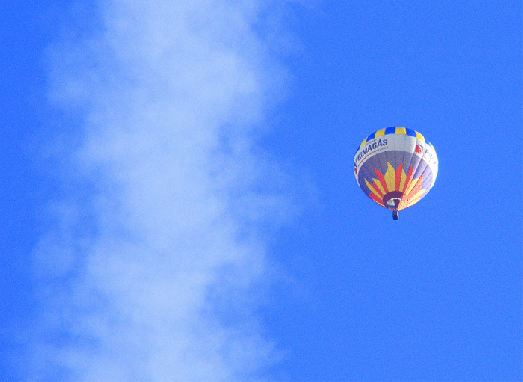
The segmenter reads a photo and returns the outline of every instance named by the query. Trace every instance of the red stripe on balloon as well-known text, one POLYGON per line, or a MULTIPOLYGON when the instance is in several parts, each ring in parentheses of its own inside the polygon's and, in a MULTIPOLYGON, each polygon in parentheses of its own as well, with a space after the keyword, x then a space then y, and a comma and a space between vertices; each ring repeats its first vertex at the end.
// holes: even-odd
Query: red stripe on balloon
POLYGON ((399 188, 400 187, 402 171, 403 163, 400 163, 400 164, 396 170, 395 173, 395 189, 396 191, 400 191, 399 188))
POLYGON ((412 179, 413 173, 413 167, 414 166, 410 165, 409 169, 404 185, 402 192, 405 192, 409 185, 412 179))
POLYGON ((380 171, 375 168, 374 169, 374 170, 378 178, 382 185, 385 192, 386 193, 390 192, 389 191, 387 187, 387 185, 383 175, 380 171))

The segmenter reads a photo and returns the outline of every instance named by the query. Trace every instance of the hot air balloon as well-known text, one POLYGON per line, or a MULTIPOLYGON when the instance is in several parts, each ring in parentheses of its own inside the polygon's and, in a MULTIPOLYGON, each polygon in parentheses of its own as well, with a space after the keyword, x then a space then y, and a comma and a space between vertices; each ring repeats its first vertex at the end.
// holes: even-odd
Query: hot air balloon
POLYGON ((381 206, 392 210, 393 220, 398 220, 398 211, 402 210, 415 204, 427 194, 432 187, 436 179, 438 170, 438 161, 435 149, 419 132, 403 127, 387 127, 371 134, 360 144, 354 158, 354 175, 359 186, 368 197, 381 206))

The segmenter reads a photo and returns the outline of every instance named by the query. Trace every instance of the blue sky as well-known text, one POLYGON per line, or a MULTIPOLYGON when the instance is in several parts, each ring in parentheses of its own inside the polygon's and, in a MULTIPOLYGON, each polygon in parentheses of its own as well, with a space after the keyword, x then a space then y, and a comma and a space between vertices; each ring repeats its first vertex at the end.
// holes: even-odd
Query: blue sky
POLYGON ((167 1, 43 2, 27 5, 2 4, 0 89, 2 214, 0 284, 0 380, 238 380, 313 381, 436 380, 513 381, 523 379, 522 240, 522 43, 521 3, 509 1, 502 5, 479 1, 279 2, 204 0, 172 5, 168 0, 167 1), (439 175, 432 191, 418 205, 401 212, 399 222, 361 193, 351 172, 355 148, 369 133, 388 126, 405 126, 419 131, 435 145, 439 160, 439 175))

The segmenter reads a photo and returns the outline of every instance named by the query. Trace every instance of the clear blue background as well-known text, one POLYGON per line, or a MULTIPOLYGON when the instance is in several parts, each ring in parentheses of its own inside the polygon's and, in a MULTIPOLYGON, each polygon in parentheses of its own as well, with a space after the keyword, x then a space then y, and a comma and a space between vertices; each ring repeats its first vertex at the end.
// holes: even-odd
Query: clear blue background
POLYGON ((285 108, 287 130, 275 138, 284 157, 293 156, 298 163, 306 163, 318 183, 321 206, 281 237, 276 251, 307 288, 309 299, 296 305, 291 295, 280 300, 269 318, 277 334, 298 350, 283 368, 294 380, 517 380, 522 378, 522 324, 521 111, 521 6, 515 2, 503 5, 481 2, 384 2, 340 5, 333 2, 324 5, 321 13, 303 14, 295 24, 305 45, 303 55, 292 63, 297 80, 295 93, 285 108), (439 158, 439 174, 434 188, 418 205, 401 213, 399 222, 392 221, 390 213, 366 199, 353 180, 352 163, 356 147, 369 133, 387 126, 406 126, 421 132, 435 145, 439 158))
MULTIPOLYGON (((523 379, 522 282, 522 11, 521 2, 445 1, 395 1, 344 2, 324 1, 309 7, 296 4, 287 5, 287 29, 301 46, 297 52, 279 57, 293 78, 285 100, 273 111, 271 131, 260 144, 312 185, 310 195, 301 199, 300 216, 270 239, 270 255, 292 279, 288 285, 275 285, 261 313, 265 334, 286 351, 282 360, 267 371, 275 380, 481 380, 514 381, 523 379), (436 147, 440 165, 437 181, 430 194, 417 205, 400 213, 400 221, 392 221, 389 211, 379 208, 358 189, 351 170, 356 147, 370 133, 386 126, 405 126, 421 132, 436 147)), ((61 5, 54 2, 23 5, 2 3, 0 81, 2 137, 0 141, 1 188, 0 267, 0 380, 17 380, 25 349, 19 345, 37 312, 33 312, 35 288, 30 255, 43 229, 39 216, 48 201, 61 192, 55 180, 46 177, 45 164, 35 159, 49 133, 45 118, 53 112, 47 104, 45 48, 60 34, 61 5)))

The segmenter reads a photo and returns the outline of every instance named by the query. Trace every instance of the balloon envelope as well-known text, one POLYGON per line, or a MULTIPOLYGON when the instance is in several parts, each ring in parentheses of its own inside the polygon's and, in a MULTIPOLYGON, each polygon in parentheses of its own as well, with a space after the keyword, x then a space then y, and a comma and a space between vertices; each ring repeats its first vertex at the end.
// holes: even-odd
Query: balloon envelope
POLYGON ((379 205, 394 211, 402 210, 415 204, 428 193, 436 180, 438 169, 438 161, 435 149, 419 132, 403 127, 389 127, 377 131, 368 136, 359 146, 354 158, 354 174, 359 186, 366 195, 379 205))

